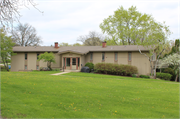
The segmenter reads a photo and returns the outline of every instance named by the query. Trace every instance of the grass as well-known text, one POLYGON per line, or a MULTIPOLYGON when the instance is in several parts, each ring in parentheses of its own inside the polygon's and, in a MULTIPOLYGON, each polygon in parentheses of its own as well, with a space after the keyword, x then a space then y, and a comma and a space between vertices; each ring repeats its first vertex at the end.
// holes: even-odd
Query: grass
POLYGON ((7 118, 179 118, 179 83, 165 81, 152 79, 145 79, 139 78, 125 77, 106 75, 95 74, 81 73, 69 73, 57 76, 49 75, 58 72, 56 71, 43 71, 41 72, 35 71, 33 72, 1 72, 1 111, 2 117, 7 118))

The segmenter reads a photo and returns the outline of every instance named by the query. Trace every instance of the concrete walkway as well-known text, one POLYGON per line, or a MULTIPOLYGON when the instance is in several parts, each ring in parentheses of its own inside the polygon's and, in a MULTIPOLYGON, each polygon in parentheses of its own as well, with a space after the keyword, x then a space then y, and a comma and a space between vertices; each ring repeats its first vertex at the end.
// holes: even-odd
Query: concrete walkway
POLYGON ((70 73, 68 72, 60 72, 62 73, 50 74, 53 75, 59 75, 67 73, 70 73))

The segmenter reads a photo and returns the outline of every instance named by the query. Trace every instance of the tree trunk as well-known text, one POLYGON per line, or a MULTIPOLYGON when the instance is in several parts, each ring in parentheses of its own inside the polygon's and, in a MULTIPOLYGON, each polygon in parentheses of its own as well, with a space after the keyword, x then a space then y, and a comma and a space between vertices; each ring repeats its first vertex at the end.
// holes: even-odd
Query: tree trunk
POLYGON ((175 82, 177 82, 178 76, 178 72, 176 75, 175 82))

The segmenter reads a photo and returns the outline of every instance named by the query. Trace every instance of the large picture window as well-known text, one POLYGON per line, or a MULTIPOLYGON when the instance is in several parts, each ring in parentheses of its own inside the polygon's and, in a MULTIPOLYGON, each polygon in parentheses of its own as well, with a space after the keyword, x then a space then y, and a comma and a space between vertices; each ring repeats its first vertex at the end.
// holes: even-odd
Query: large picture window
POLYGON ((106 60, 105 59, 105 53, 102 53, 102 61, 106 60))
POLYGON ((66 66, 70 66, 70 58, 66 58, 66 66))

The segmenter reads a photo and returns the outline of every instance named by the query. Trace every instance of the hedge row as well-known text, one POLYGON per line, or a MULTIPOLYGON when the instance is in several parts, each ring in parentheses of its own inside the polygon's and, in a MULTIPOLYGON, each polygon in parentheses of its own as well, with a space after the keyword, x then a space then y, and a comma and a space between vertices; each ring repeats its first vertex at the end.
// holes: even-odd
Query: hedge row
POLYGON ((162 79, 166 80, 170 80, 172 76, 171 74, 167 73, 156 73, 156 77, 162 79))
POLYGON ((95 64, 94 68, 96 72, 100 73, 109 74, 119 75, 126 76, 132 76, 132 74, 134 74, 138 73, 138 71, 137 67, 129 65, 118 64, 108 63, 98 63, 96 64, 95 64))

